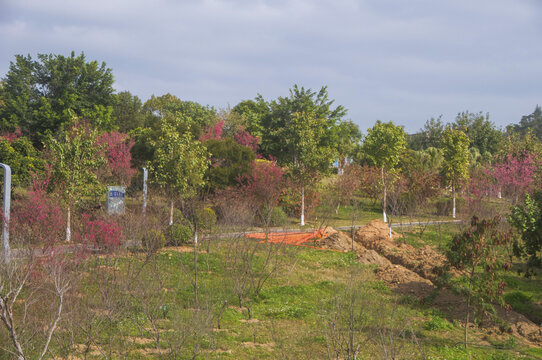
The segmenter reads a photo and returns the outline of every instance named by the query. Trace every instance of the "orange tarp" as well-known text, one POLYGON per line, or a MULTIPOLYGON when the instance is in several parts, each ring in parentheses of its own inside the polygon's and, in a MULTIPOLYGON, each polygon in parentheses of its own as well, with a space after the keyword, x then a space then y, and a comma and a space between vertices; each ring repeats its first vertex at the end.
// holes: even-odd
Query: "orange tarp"
MULTIPOLYGON (((293 245, 302 246, 302 244, 312 239, 317 238, 321 238, 322 234, 321 230, 317 230, 309 233, 307 232, 273 232, 268 234, 268 242, 273 243, 284 243, 289 245, 293 245)), ((245 235, 248 238, 260 239, 265 240, 265 233, 250 233, 245 235)))

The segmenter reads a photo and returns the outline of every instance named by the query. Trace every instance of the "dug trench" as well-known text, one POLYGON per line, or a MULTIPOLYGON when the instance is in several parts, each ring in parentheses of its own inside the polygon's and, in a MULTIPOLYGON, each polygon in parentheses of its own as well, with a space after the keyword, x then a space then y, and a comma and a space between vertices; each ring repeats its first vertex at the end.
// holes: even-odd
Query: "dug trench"
MULTIPOLYGON (((465 298, 439 282, 440 275, 445 264, 445 257, 437 251, 429 246, 422 248, 416 248, 402 241, 401 235, 392 230, 390 239, 388 226, 380 220, 374 220, 358 230, 354 235, 354 242, 348 234, 329 228, 325 228, 322 239, 318 240, 318 247, 338 251, 354 251, 357 255, 357 260, 364 264, 376 265, 375 275, 393 291, 399 294, 409 296, 424 304, 432 306, 443 312, 450 320, 454 320, 463 325, 467 307, 465 298)), ((512 310, 508 311, 499 306, 495 306, 501 324, 487 316, 479 325, 483 331, 494 336, 507 335, 506 332, 513 334, 526 344, 533 346, 542 346, 542 328, 524 316, 512 310), (501 323, 508 324, 506 328, 501 323)), ((451 270, 451 276, 460 276, 459 271, 451 270)))

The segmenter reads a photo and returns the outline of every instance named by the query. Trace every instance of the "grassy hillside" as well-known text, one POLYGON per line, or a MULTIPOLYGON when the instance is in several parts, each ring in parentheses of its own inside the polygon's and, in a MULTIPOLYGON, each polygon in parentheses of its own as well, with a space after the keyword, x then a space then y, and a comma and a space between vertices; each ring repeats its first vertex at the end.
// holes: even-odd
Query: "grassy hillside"
MULTIPOLYGON (((83 276, 77 287, 71 288, 67 303, 68 309, 52 342, 54 357, 76 359, 128 358, 231 359, 393 359, 542 359, 542 351, 509 334, 471 328, 472 347, 467 351, 462 346, 463 330, 458 319, 451 318, 428 302, 423 304, 416 297, 397 293, 376 277, 374 265, 361 265, 354 254, 290 246, 261 244, 253 240, 232 237, 201 244, 197 264, 198 300, 194 294, 194 253, 191 247, 165 248, 156 253, 136 251, 90 257, 85 260, 83 276)), ((515 285, 513 297, 521 291, 535 301, 540 294, 539 282, 529 282, 538 288, 527 293, 521 279, 512 276, 507 282, 515 285)), ((2 344, 10 344, 3 329, 0 335, 2 344)), ((431 237, 430 230, 417 242, 431 237)), ((10 358, 4 351, 0 358, 10 358)))

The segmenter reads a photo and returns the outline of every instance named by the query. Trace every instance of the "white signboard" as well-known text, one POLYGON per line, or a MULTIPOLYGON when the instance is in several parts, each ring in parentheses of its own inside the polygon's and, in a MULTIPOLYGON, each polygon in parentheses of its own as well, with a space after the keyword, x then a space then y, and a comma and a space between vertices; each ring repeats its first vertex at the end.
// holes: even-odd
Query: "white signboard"
POLYGON ((109 186, 107 196, 107 210, 108 214, 125 214, 125 187, 117 186, 109 186))

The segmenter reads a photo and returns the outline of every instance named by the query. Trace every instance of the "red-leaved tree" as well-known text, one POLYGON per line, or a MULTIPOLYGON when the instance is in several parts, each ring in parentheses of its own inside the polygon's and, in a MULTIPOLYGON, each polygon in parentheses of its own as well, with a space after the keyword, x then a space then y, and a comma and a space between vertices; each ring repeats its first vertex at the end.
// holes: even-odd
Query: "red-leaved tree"
POLYGON ((225 122, 224 119, 216 124, 208 127, 205 130, 200 136, 199 140, 202 142, 212 139, 220 140, 222 136, 224 126, 225 122))
POLYGON ((101 176, 118 182, 123 186, 127 185, 136 172, 136 169, 131 168, 131 149, 135 142, 126 134, 113 131, 114 132, 105 133, 100 136, 97 141, 98 145, 103 146, 104 156, 107 160, 108 164, 108 169, 101 176))
POLYGON ((241 128, 239 130, 235 136, 235 140, 238 144, 249 147, 255 153, 258 151, 260 138, 256 136, 254 136, 247 131, 241 128))
POLYGON ((534 155, 524 151, 522 155, 516 155, 508 154, 499 162, 494 165, 493 170, 493 177, 495 178, 498 189, 498 191, 502 191, 513 199, 515 204, 521 195, 532 190, 536 168, 536 159, 534 155))

